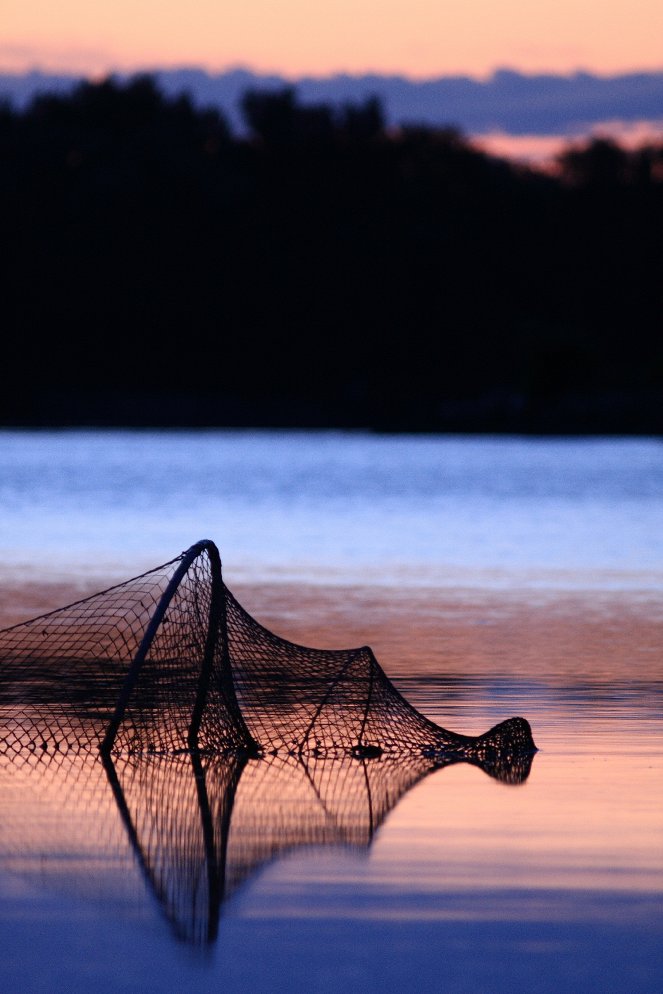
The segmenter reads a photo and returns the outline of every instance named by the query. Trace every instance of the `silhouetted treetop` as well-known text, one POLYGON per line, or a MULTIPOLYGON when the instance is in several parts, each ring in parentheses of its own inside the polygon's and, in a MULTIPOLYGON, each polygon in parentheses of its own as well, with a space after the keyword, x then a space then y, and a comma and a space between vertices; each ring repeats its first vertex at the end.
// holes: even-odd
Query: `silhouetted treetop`
POLYGON ((60 157, 64 146, 66 163, 70 166, 79 166, 90 156, 102 156, 108 161, 116 160, 126 154, 142 157, 151 153, 172 155, 185 148, 191 152, 229 142, 230 133, 227 123, 219 112, 212 109, 201 111, 195 109, 187 95, 169 99, 162 95, 151 76, 140 75, 123 84, 112 77, 97 83, 83 82, 68 96, 38 96, 20 119, 21 144, 42 149, 41 155, 60 157))
POLYGON ((345 103, 342 109, 340 125, 341 130, 345 132, 351 141, 367 141, 375 138, 384 130, 385 124, 384 115, 380 100, 375 95, 366 99, 363 103, 357 104, 345 103))
POLYGON ((336 109, 327 104, 303 105, 298 102, 295 87, 287 87, 276 91, 248 90, 243 97, 241 106, 245 121, 251 133, 268 145, 313 144, 330 144, 336 140, 345 139, 351 142, 364 142, 373 139, 383 131, 384 119, 380 103, 374 96, 359 104, 347 103, 336 109))
POLYGON ((631 187, 663 182, 663 145, 648 144, 630 151, 620 146, 613 140, 605 138, 596 138, 580 147, 572 146, 564 150, 557 159, 560 178, 569 185, 595 191, 602 191, 619 187, 631 187))

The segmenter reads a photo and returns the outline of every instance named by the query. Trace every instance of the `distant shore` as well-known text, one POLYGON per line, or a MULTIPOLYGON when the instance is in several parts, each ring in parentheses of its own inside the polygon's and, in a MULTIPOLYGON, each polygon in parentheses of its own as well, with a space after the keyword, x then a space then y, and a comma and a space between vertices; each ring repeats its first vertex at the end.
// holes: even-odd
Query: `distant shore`
POLYGON ((97 390, 95 394, 44 390, 2 417, 0 411, 0 429, 138 429, 361 430, 385 433, 567 435, 609 435, 640 436, 663 435, 663 393, 655 390, 561 395, 532 403, 526 395, 498 391, 451 400, 439 400, 432 411, 371 409, 368 400, 347 405, 334 399, 313 401, 301 399, 283 405, 268 398, 251 406, 229 395, 212 393, 185 394, 172 390, 163 393, 97 390))
POLYGON ((244 91, 241 102, 246 133, 237 137, 222 113, 164 94, 154 77, 84 83, 67 95, 43 97, 23 110, 0 109, 0 211, 10 255, 2 275, 6 381, 0 400, 0 426, 360 428, 388 432, 652 435, 663 433, 663 358, 659 333, 663 314, 663 142, 628 148, 598 136, 582 147, 568 146, 548 172, 526 168, 483 152, 453 125, 389 128, 379 99, 368 96, 353 104, 304 104, 293 88, 244 91))

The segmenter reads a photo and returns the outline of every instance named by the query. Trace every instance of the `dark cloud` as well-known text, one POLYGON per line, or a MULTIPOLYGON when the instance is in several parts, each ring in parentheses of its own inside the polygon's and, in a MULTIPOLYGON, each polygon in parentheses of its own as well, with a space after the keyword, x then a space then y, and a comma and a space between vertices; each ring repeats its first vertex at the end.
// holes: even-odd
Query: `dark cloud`
MULTIPOLYGON (((247 88, 274 89, 295 82, 301 102, 356 102, 374 94, 380 97, 390 124, 416 123, 430 125, 454 124, 470 134, 483 134, 498 130, 510 134, 578 134, 603 121, 663 121, 663 72, 645 72, 602 77, 583 72, 572 75, 527 75, 511 70, 500 70, 484 81, 462 76, 417 81, 397 76, 369 75, 361 76, 339 75, 323 78, 307 77, 294 81, 278 76, 259 75, 244 69, 234 69, 218 74, 209 74, 201 69, 154 70, 162 89, 170 95, 188 91, 198 105, 213 105, 222 109, 235 127, 240 128, 239 101, 247 88)), ((0 74, 0 94, 19 107, 24 106, 35 94, 47 91, 66 92, 78 81, 78 77, 33 72, 25 74, 0 74)))

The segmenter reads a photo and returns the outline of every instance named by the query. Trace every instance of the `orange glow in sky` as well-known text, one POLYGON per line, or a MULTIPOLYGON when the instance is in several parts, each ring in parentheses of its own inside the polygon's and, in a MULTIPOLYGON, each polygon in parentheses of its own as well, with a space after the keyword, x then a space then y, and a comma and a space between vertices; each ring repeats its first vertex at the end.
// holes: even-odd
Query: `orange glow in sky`
POLYGON ((460 73, 481 76, 506 65, 526 72, 587 70, 605 74, 663 67, 663 2, 657 0, 571 0, 444 0, 333 0, 321 5, 305 0, 207 0, 103 0, 2 0, 0 7, 0 70, 17 72, 32 68, 97 74, 115 70, 196 65, 215 71, 239 65, 287 75, 378 72, 423 77, 460 73))

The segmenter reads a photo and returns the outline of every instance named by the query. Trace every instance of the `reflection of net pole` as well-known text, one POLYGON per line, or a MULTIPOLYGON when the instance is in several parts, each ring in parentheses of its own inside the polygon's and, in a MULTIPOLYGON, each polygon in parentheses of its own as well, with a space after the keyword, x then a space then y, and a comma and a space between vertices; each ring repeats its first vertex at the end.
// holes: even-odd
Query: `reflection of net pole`
POLYGON ((159 757, 134 761, 126 767, 121 761, 118 769, 111 755, 102 755, 102 761, 122 822, 144 878, 178 938, 187 942, 206 944, 214 942, 217 936, 221 905, 224 901, 228 839, 236 790, 247 758, 234 756, 204 770, 199 752, 192 752, 187 758, 159 757), (208 790, 208 778, 213 782, 208 790))
MULTIPOLYGON (((110 721, 103 741, 100 746, 100 751, 104 754, 109 754, 111 750, 144 661, 148 654, 155 636, 175 593, 194 560, 206 549, 209 551, 211 546, 215 551, 218 562, 218 551, 211 541, 203 540, 190 547, 184 554, 176 570, 170 580, 156 607, 133 659, 125 680, 113 715, 110 721)), ((202 672, 205 672, 208 652, 214 653, 209 629, 202 672)), ((198 698, 195 707, 203 694, 203 700, 200 708, 201 713, 207 686, 202 689, 199 684, 198 698)), ((210 617, 210 631, 214 621, 210 617)), ((210 681, 207 674, 206 684, 210 681)), ((211 659, 207 667, 211 667, 211 659)))

